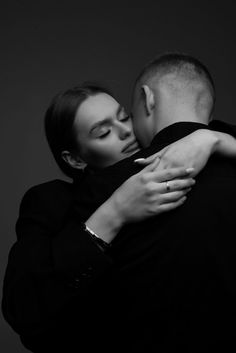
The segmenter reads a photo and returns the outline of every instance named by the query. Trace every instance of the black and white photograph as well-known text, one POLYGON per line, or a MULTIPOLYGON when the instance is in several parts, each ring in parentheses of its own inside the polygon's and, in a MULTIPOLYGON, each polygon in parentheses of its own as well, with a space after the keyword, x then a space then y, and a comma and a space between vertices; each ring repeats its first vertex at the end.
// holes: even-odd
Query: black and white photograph
POLYGON ((0 303, 0 352, 5 353, 180 353, 236 352, 236 238, 234 219, 236 215, 236 119, 235 104, 236 90, 235 1, 177 1, 116 2, 108 1, 13 1, 2 3, 0 12, 1 78, 1 184, 0 303))

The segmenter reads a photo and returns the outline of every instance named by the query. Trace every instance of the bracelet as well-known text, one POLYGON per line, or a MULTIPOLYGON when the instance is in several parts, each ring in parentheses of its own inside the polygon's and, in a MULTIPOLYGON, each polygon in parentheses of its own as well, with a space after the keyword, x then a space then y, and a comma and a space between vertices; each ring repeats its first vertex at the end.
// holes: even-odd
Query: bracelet
POLYGON ((106 242, 101 238, 93 231, 84 223, 83 224, 83 228, 90 236, 95 242, 102 250, 106 250, 110 248, 111 246, 112 245, 106 242))

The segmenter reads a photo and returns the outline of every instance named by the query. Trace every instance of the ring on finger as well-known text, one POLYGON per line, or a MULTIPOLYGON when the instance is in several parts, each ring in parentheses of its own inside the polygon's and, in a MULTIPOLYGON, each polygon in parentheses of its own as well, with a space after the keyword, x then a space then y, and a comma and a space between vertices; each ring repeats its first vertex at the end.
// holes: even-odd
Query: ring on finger
POLYGON ((166 190, 169 191, 170 191, 170 185, 169 181, 166 181, 166 190))

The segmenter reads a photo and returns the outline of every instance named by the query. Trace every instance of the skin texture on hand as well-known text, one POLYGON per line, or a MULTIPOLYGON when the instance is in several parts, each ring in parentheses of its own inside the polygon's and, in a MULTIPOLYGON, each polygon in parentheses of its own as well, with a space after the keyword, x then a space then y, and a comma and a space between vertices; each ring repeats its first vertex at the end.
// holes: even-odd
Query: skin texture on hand
POLYGON ((115 237, 122 226, 127 223, 140 220, 153 215, 170 210, 179 206, 184 202, 186 198, 185 194, 180 192, 181 188, 178 179, 172 186, 172 192, 165 196, 166 187, 165 180, 175 179, 169 174, 159 174, 164 171, 166 171, 171 168, 182 167, 187 169, 193 167, 184 178, 188 179, 189 185, 186 185, 187 191, 191 186, 190 178, 194 177, 202 170, 213 153, 218 153, 230 157, 236 157, 236 141, 234 137, 224 133, 203 129, 199 129, 191 134, 171 144, 155 154, 145 159, 140 159, 135 162, 147 167, 129 179, 113 194, 111 198, 98 209, 90 218, 87 222, 90 227, 102 235, 103 239, 109 242, 115 237), (154 172, 160 172, 156 175, 154 172), (110 217, 106 216, 110 213, 110 217))
POLYGON ((194 168, 194 172, 192 174, 193 178, 195 176, 203 169, 212 153, 216 152, 217 145, 219 142, 219 137, 212 131, 204 129, 200 129, 183 138, 169 145, 157 153, 149 157, 144 160, 137 161, 138 164, 146 165, 153 162, 153 160, 158 159, 159 161, 156 168, 157 172, 159 170, 176 167, 183 167, 187 168, 192 167, 194 168))
POLYGON ((125 223, 136 222, 172 209, 177 207, 183 203, 186 199, 185 195, 191 188, 195 182, 190 176, 191 170, 188 171, 184 168, 174 168, 158 171, 145 168, 141 172, 136 174, 127 180, 114 194, 117 211, 121 216, 125 223), (168 188, 166 183, 167 179, 169 181, 168 188))
POLYGON ((191 189, 195 182, 190 175, 193 169, 177 168, 167 169, 159 171, 154 171, 158 162, 154 161, 139 172, 128 179, 120 186, 104 204, 100 206, 86 222, 87 226, 91 229, 104 240, 109 243, 112 241, 122 227, 127 223, 138 222, 145 219, 173 209, 183 204, 186 199, 186 195, 191 189), (166 183, 168 179, 168 188, 166 183))

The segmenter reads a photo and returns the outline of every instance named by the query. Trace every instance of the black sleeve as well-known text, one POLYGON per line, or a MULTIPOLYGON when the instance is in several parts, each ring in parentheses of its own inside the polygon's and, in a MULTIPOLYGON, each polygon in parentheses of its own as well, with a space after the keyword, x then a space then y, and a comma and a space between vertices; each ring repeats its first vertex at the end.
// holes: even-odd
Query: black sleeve
POLYGON ((236 137, 236 125, 233 125, 220 120, 212 120, 209 124, 209 128, 210 126, 211 130, 215 130, 221 132, 229 134, 235 137, 236 137))
POLYGON ((48 329, 54 320, 59 320, 61 311, 71 308, 70 304, 75 298, 83 307, 85 294, 99 283, 99 279, 104 276, 113 263, 111 257, 99 248, 82 228, 79 219, 73 211, 71 200, 67 197, 64 189, 58 183, 49 185, 45 190, 41 187, 34 187, 27 191, 21 203, 19 215, 16 226, 17 240, 10 250, 8 259, 3 288, 2 311, 6 320, 15 331, 21 335, 39 334, 48 329))

